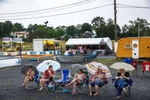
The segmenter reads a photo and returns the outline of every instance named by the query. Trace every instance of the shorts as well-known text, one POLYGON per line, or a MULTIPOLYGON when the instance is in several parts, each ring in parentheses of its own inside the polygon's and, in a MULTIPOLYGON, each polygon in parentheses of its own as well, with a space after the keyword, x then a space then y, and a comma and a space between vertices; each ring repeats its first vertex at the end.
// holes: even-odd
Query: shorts
POLYGON ((95 81, 89 83, 93 88, 95 85, 99 86, 103 83, 101 81, 97 82, 99 81, 95 82, 95 81))

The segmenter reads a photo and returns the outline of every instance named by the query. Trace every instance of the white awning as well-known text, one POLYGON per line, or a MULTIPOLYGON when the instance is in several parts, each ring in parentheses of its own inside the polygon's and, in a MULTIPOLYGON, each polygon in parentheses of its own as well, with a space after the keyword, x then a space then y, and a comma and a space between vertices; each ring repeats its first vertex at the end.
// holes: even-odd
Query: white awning
POLYGON ((102 42, 104 42, 103 38, 73 38, 69 39, 66 43, 66 45, 98 45, 102 42))

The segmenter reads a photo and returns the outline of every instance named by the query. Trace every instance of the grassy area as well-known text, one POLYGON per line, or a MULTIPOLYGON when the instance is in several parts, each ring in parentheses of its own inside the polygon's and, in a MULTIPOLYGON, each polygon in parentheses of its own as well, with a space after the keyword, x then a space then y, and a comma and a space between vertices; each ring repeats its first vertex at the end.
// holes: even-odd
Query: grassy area
POLYGON ((110 65, 116 62, 122 62, 124 60, 122 59, 115 59, 111 58, 107 58, 105 59, 98 59, 95 61, 105 64, 110 65))

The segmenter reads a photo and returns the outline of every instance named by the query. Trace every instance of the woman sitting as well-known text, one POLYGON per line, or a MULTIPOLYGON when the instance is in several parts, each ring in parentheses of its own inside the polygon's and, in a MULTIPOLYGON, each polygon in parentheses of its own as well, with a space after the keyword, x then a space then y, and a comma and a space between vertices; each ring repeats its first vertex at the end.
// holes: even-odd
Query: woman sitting
POLYGON ((117 97, 115 98, 121 98, 121 94, 122 90, 126 93, 125 87, 127 86, 130 80, 130 77, 129 72, 125 72, 125 70, 123 69, 119 69, 119 73, 118 71, 116 78, 115 76, 116 81, 114 86, 116 87, 117 91, 117 97))
POLYGON ((105 78, 105 74, 101 68, 98 68, 96 73, 95 74, 92 78, 90 84, 89 82, 89 86, 90 96, 94 95, 98 95, 99 86, 102 84, 103 84, 103 79, 105 78), (92 88, 95 87, 95 89, 96 93, 94 94, 92 94, 92 88))
POLYGON ((43 90, 45 83, 45 82, 52 81, 54 76, 54 72, 55 73, 53 69, 53 66, 51 64, 49 67, 44 73, 41 79, 40 80, 40 86, 41 86, 39 90, 39 91, 43 90))
POLYGON ((74 79, 70 82, 72 83, 70 83, 65 86, 68 86, 72 84, 73 84, 73 93, 71 94, 75 94, 76 92, 76 85, 84 80, 82 79, 87 77, 86 76, 83 72, 83 69, 79 69, 78 73, 76 75, 75 73, 74 79))
POLYGON ((26 74, 26 76, 24 80, 24 83, 21 85, 26 87, 26 89, 28 89, 28 85, 29 81, 33 81, 35 73, 36 72, 34 72, 32 67, 29 67, 29 69, 26 74))

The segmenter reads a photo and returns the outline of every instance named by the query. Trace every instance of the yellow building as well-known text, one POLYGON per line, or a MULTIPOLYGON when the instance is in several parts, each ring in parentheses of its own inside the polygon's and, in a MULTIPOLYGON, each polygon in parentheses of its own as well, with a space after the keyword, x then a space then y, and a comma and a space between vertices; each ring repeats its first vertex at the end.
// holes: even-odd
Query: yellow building
POLYGON ((130 37, 128 38, 121 38, 118 42, 117 50, 116 55, 117 57, 122 58, 126 58, 126 57, 135 59, 142 58, 150 58, 150 37, 130 37))

